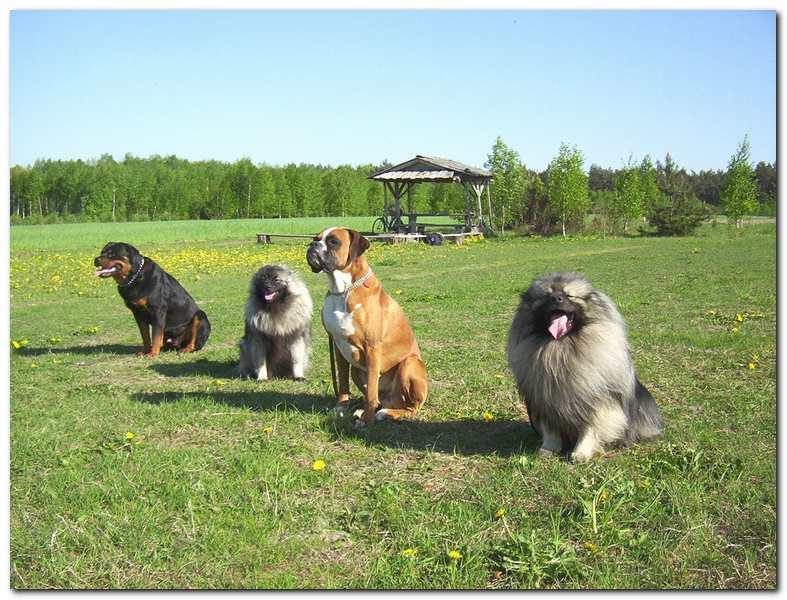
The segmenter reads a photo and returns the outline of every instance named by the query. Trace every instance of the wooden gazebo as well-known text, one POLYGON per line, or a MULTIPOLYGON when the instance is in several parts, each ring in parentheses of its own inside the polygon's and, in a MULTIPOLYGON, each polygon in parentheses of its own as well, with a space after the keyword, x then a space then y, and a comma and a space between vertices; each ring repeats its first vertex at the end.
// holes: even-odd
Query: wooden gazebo
POLYGON ((483 218, 482 199, 485 191, 487 196, 491 227, 491 193, 488 186, 493 177, 491 172, 448 159, 421 155, 415 157, 402 163, 374 172, 369 178, 384 183, 384 210, 381 219, 383 230, 399 233, 403 231, 414 234, 420 231, 417 220, 419 216, 443 216, 445 213, 415 213, 412 208, 412 190, 417 183, 458 183, 463 186, 465 194, 465 206, 464 223, 465 231, 481 232, 487 228, 483 218), (407 195, 407 212, 403 213, 401 206, 401 198, 407 195), (405 214, 408 218, 407 224, 401 220, 405 214), (389 192, 393 199, 391 203, 388 198, 389 192))

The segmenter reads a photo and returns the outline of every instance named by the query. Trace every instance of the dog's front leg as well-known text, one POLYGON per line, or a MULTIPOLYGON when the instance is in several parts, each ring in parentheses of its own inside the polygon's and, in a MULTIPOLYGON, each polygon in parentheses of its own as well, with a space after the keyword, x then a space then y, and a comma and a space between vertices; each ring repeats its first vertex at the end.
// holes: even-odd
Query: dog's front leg
POLYGON ((248 323, 246 325, 246 334, 244 341, 248 339, 247 348, 250 359, 251 371, 258 381, 264 381, 268 379, 267 359, 268 353, 268 349, 267 344, 263 338, 254 334, 248 323))
POLYGON ((335 343, 331 342, 333 345, 333 352, 335 357, 337 384, 337 403, 336 408, 341 410, 346 408, 349 404, 349 390, 350 368, 348 362, 339 350, 335 343))
POLYGON ((146 355, 150 353, 151 347, 150 326, 148 322, 144 319, 142 315, 136 312, 133 312, 134 317, 138 326, 143 342, 143 347, 142 351, 137 353, 139 355, 146 355))
POLYGON ((300 337, 291 344, 290 351, 292 358, 292 376, 296 379, 303 379, 307 364, 308 352, 307 353, 306 343, 303 337, 300 337))
POLYGON ((147 355, 153 357, 158 356, 161 350, 164 338, 164 332, 165 314, 156 314, 152 323, 152 339, 150 351, 147 355))
POLYGON ((380 403, 379 396, 380 360, 381 362, 380 351, 378 347, 369 347, 366 352, 367 368, 367 382, 364 411, 362 417, 363 421, 367 424, 373 423, 380 403))
POLYGON ((258 364, 259 365, 256 373, 256 377, 257 381, 264 381, 268 379, 268 373, 267 366, 266 353, 263 349, 260 356, 258 364))

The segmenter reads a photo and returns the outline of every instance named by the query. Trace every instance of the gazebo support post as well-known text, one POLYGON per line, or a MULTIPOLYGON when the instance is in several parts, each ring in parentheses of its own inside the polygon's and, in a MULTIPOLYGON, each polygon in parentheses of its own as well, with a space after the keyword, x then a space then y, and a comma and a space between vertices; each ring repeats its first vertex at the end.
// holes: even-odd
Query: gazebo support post
POLYGON ((417 218, 413 210, 412 201, 412 189, 415 184, 412 182, 408 182, 406 187, 407 191, 408 217, 408 232, 412 234, 417 233, 417 218))
MULTIPOLYGON (((483 186, 486 188, 488 204, 490 219, 490 226, 491 228, 492 218, 492 210, 491 191, 490 187, 487 183, 483 186)), ((502 231, 502 221, 501 223, 501 233, 502 231)))
MULTIPOLYGON (((479 228, 483 229, 484 223, 483 213, 482 208, 482 204, 483 184, 473 182, 472 184, 473 190, 475 194, 478 214, 478 224, 479 228)), ((490 228, 491 226, 491 214, 490 216, 490 228)))

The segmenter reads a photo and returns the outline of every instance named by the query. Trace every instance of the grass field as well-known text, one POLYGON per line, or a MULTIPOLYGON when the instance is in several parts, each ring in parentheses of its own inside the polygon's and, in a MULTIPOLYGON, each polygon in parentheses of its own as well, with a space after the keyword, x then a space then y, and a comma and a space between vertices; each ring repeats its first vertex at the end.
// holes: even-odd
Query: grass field
MULTIPOLYGON (((320 218, 207 220, 110 223, 84 223, 49 225, 15 226, 11 228, 12 251, 30 251, 91 250, 115 239, 130 240, 141 246, 160 245, 168 243, 183 244, 186 239, 188 244, 197 246, 204 242, 221 243, 253 242, 257 233, 291 233, 317 232, 326 227, 336 225, 335 217, 320 218)), ((374 217, 345 217, 342 222, 360 231, 370 231, 374 217)))
MULTIPOLYGON (((315 310, 312 368, 306 381, 243 382, 233 376, 248 278, 264 262, 286 261, 302 273, 318 306, 326 288, 325 276, 308 271, 302 245, 259 246, 252 242, 258 221, 12 228, 11 258, 11 382, 11 586, 21 588, 775 588, 776 579, 776 226, 752 225, 736 236, 725 227, 708 228, 689 238, 527 239, 492 240, 459 246, 373 245, 368 258, 388 291, 404 306, 419 340, 429 372, 430 395, 417 421, 379 424, 359 433, 327 413, 332 404, 326 337, 315 310), (617 302, 626 320, 640 377, 659 402, 668 426, 664 439, 581 464, 535 457, 538 439, 530 429, 506 367, 505 338, 520 291, 541 271, 579 269, 617 302), (205 350, 190 356, 167 353, 153 360, 133 356, 140 343, 136 326, 110 282, 91 279, 91 259, 109 238, 133 242, 181 280, 210 318, 214 329, 205 350)), ((298 225, 317 232, 325 223, 302 221, 298 225)))

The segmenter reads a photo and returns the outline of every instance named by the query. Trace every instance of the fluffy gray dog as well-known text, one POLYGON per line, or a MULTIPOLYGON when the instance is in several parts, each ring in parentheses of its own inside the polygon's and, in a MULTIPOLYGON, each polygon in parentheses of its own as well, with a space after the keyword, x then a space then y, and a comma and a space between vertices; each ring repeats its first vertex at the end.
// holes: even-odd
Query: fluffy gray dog
POLYGON ((285 265, 265 265, 253 276, 245 311, 245 333, 239 343, 240 351, 239 372, 241 376, 264 380, 271 377, 302 379, 308 366, 311 338, 312 300, 305 285, 295 272, 285 265))
POLYGON ((515 377, 519 392, 526 405, 531 425, 542 437, 541 454, 564 453, 581 462, 610 446, 623 446, 656 437, 663 431, 663 425, 658 408, 652 396, 638 380, 627 341, 624 322, 614 303, 604 294, 595 290, 583 275, 571 272, 547 274, 535 280, 521 297, 508 337, 508 363, 515 377))

